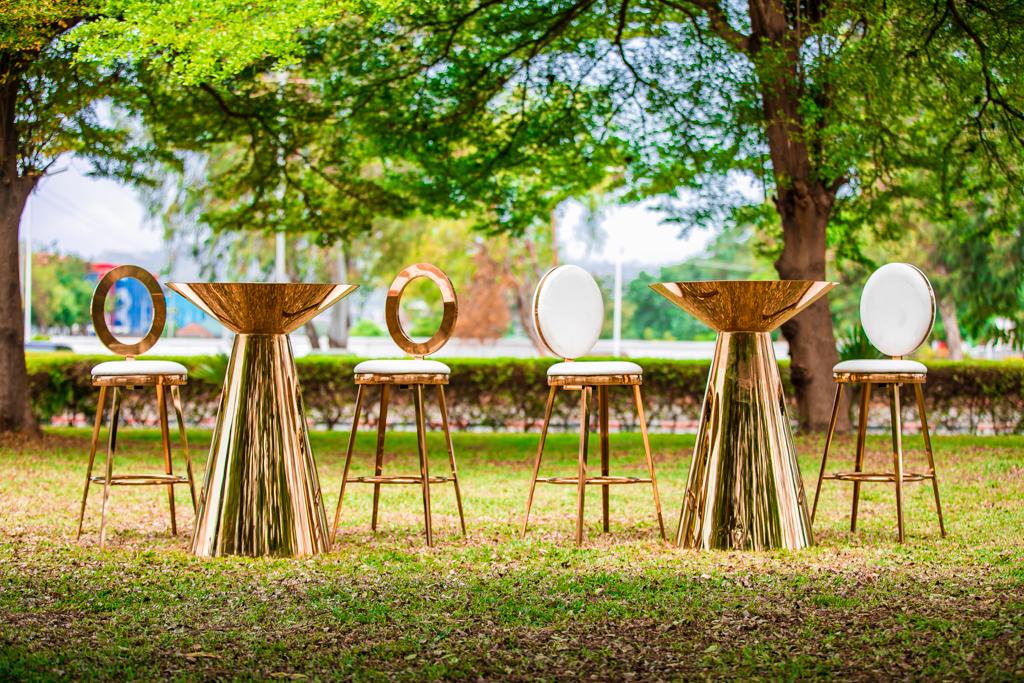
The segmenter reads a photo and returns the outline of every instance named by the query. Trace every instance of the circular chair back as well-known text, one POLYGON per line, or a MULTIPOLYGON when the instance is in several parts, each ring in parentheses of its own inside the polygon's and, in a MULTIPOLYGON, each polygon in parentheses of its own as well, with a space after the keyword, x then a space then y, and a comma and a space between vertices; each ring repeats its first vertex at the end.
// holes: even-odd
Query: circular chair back
POLYGON ((929 336, 935 321, 935 296, 929 281, 923 272, 914 266, 904 263, 890 263, 879 268, 870 276, 864 287, 860 302, 860 315, 863 328, 871 344, 882 353, 894 357, 901 357, 913 353, 929 336))
POLYGON ((455 290, 449 278, 437 267, 427 263, 417 263, 407 267, 400 272, 391 285, 386 298, 385 313, 386 321, 390 334, 397 345, 408 354, 419 359, 437 351, 446 344, 453 332, 458 316, 458 305, 455 290), (443 314, 441 323, 434 335, 424 342, 417 342, 406 334, 400 320, 400 303, 403 292, 411 281, 420 277, 430 279, 440 290, 443 306, 443 314))
POLYGON ((132 265, 121 265, 110 270, 98 281, 91 303, 91 318, 97 337, 111 351, 129 358, 134 358, 148 351, 160 338, 166 321, 166 303, 164 294, 153 275, 141 267, 132 265), (152 304, 152 319, 150 327, 145 336, 136 343, 130 344, 118 340, 109 329, 104 312, 105 301, 109 292, 117 282, 126 278, 137 279, 148 291, 152 304))
POLYGON ((566 265, 553 268, 542 277, 535 291, 533 302, 533 313, 535 328, 543 344, 554 354, 566 360, 574 360, 587 354, 598 340, 604 322, 604 306, 601 291, 593 277, 584 269, 574 265, 566 265))

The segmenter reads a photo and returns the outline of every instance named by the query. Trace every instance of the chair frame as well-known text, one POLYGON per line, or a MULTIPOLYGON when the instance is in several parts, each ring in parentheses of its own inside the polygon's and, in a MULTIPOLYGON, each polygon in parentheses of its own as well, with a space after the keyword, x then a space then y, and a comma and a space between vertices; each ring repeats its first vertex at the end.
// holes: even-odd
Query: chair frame
MULTIPOLYGON (((179 374, 165 375, 140 374, 113 376, 94 376, 91 383, 100 389, 75 541, 81 538, 90 485, 102 483, 104 488, 101 512, 100 547, 105 549, 107 517, 111 487, 125 485, 161 485, 167 488, 172 538, 177 535, 174 485, 189 484, 194 513, 198 507, 179 387, 187 383, 187 375, 179 374), (142 386, 155 387, 160 424, 164 474, 136 474, 114 475, 113 469, 121 407, 121 393, 142 386), (167 410, 167 392, 174 408, 186 469, 186 476, 174 475, 167 410), (108 389, 112 390, 110 417, 104 474, 94 476, 93 472, 106 403, 108 389)), ((153 346, 162 332, 166 314, 166 305, 162 290, 148 271, 136 266, 122 265, 111 270, 98 282, 91 306, 92 321, 97 335, 110 350, 123 354, 129 362, 153 346), (117 340, 107 327, 103 312, 104 302, 109 291, 121 278, 138 279, 149 291, 153 306, 153 322, 145 337, 135 344, 126 344, 117 340)))
MULTIPOLYGON (((422 492, 425 537, 428 548, 433 546, 433 530, 430 491, 430 484, 453 482, 462 535, 466 536, 466 525, 444 390, 450 377, 443 373, 386 374, 377 373, 361 373, 354 376, 357 387, 356 405, 346 453, 341 485, 331 535, 331 546, 335 541, 340 523, 342 506, 347 483, 373 484, 371 530, 375 532, 378 526, 380 489, 382 485, 420 485, 422 492), (383 465, 388 406, 392 387, 413 391, 420 471, 418 475, 383 475, 383 465), (381 389, 377 429, 374 476, 348 477, 363 403, 365 386, 379 385, 381 389), (450 467, 450 476, 430 476, 426 439, 426 423, 424 401, 424 387, 435 386, 450 467)), ((450 281, 441 270, 430 264, 420 263, 404 268, 389 288, 385 311, 389 332, 398 346, 418 360, 440 349, 452 334, 458 314, 456 294, 450 281), (406 335, 399 319, 400 298, 406 286, 417 277, 427 278, 437 285, 441 293, 444 311, 439 330, 426 342, 416 342, 406 335)))
POLYGON ((823 480, 852 481, 854 486, 851 516, 851 534, 856 532, 861 483, 867 482, 895 483, 898 533, 899 542, 903 543, 905 539, 903 484, 931 480, 932 484, 941 537, 946 536, 940 498, 939 488, 930 436, 922 387, 926 381, 926 374, 840 372, 833 374, 837 387, 811 514, 812 525, 815 517, 823 480), (872 388, 877 385, 888 387, 893 457, 893 472, 867 472, 863 470, 868 415, 872 388), (861 398, 854 471, 826 474, 827 461, 835 429, 844 386, 850 384, 861 384, 861 398), (904 469, 904 458, 900 390, 904 384, 913 386, 921 424, 928 467, 926 472, 914 472, 904 469))
MULTIPOLYGON (((577 510, 575 532, 575 544, 582 546, 586 485, 601 485, 602 501, 602 530, 609 533, 609 486, 651 483, 657 519, 662 540, 666 539, 663 517, 642 399, 642 374, 609 374, 604 375, 548 375, 549 389, 538 447, 533 469, 520 536, 526 535, 537 483, 564 485, 575 485, 577 489, 577 510), (627 386, 631 388, 640 426, 649 476, 645 477, 610 476, 610 442, 608 389, 613 386, 627 386), (553 477, 538 477, 556 395, 560 391, 580 391, 580 429, 577 476, 553 477), (598 429, 601 455, 601 475, 587 476, 590 426, 590 408, 595 388, 597 392, 598 429)), ((541 328, 538 309, 538 294, 535 293, 533 308, 534 323, 542 343, 554 353, 541 328)), ((558 268, 552 268, 541 278, 537 289, 538 293, 550 274, 558 268)), ((568 362, 574 359, 563 359, 568 362)))

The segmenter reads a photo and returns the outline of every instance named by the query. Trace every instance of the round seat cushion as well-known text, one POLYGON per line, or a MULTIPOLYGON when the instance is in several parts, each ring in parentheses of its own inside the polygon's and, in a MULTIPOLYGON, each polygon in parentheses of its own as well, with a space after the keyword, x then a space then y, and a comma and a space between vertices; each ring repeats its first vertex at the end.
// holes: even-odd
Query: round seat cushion
POLYGON ((187 368, 178 362, 159 360, 125 360, 123 361, 109 361, 101 363, 92 368, 91 375, 95 377, 134 376, 165 375, 187 375, 187 368))
POLYGON ((642 374, 642 367, 636 363, 625 361, 575 361, 558 363, 548 368, 547 376, 587 376, 610 375, 637 375, 642 374))
POLYGON ((402 359, 380 359, 363 361, 356 365, 353 372, 357 374, 399 375, 412 374, 450 374, 450 368, 443 363, 432 360, 402 359))
POLYGON ((905 356, 911 354, 928 338, 935 320, 935 303, 933 291, 927 277, 917 268, 907 263, 890 263, 879 268, 870 276, 864 287, 860 302, 860 311, 862 326, 872 345, 884 354, 891 356, 905 356))
POLYGON ((927 374, 927 368, 924 364, 912 360, 898 359, 859 359, 843 361, 835 365, 833 369, 833 373, 881 373, 904 374, 927 374))

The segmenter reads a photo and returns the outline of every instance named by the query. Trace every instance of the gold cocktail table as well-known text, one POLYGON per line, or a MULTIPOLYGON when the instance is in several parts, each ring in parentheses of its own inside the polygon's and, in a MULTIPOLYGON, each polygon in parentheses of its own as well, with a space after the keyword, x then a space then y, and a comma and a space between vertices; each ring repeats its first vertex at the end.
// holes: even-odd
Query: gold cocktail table
POLYGON ((770 333, 834 288, 837 283, 796 280, 773 281, 707 281, 658 283, 650 287, 718 332, 714 356, 711 367, 675 543, 689 548, 758 550, 779 548, 798 549, 814 544, 811 526, 783 391, 770 333))
POLYGON ((190 551, 200 557, 231 555, 296 557, 328 551, 329 533, 315 464, 309 442, 289 334, 356 289, 356 285, 284 283, 168 283, 173 289, 236 333, 225 378, 190 551))

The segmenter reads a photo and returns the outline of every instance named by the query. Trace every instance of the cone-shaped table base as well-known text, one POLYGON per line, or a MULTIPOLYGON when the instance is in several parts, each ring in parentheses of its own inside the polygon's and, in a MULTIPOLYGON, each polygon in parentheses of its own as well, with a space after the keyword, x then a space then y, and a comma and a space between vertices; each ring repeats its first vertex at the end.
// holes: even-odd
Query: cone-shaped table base
POLYGON ((705 397, 676 543, 689 548, 756 550, 774 548, 803 548, 813 543, 810 520, 770 333, 719 333, 705 397))
POLYGON ((716 281, 655 284, 651 287, 719 332, 705 396, 676 542, 688 548, 756 550, 781 548, 798 549, 813 544, 813 537, 780 377, 770 335, 771 330, 793 317, 836 285, 825 281, 716 281))
POLYGON ((237 333, 226 374, 192 541, 192 554, 204 557, 230 555, 295 557, 315 554, 329 550, 329 535, 319 482, 308 436, 292 350, 288 334, 354 290, 355 286, 326 284, 200 283, 170 283, 174 289, 237 333))

